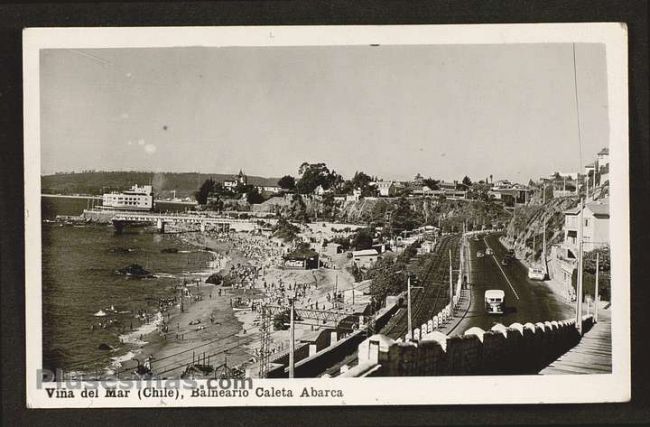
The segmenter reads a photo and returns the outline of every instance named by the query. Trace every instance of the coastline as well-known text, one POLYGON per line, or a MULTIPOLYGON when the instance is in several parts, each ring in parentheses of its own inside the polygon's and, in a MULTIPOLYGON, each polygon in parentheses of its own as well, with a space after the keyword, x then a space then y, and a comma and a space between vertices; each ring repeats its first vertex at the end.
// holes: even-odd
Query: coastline
MULTIPOLYGON (((223 271, 230 267, 234 259, 241 259, 229 249, 227 257, 219 250, 224 248, 218 245, 216 250, 208 250, 195 233, 189 232, 176 235, 181 242, 194 246, 197 252, 208 252, 212 254, 212 259, 205 268, 190 273, 191 281, 184 285, 178 285, 183 295, 180 302, 167 309, 166 313, 158 312, 156 320, 143 325, 135 331, 120 336, 120 341, 128 347, 127 353, 113 358, 113 362, 108 370, 118 374, 133 371, 149 357, 154 370, 159 374, 178 377, 193 358, 205 354, 217 353, 233 341, 233 337, 242 330, 243 324, 236 319, 230 305, 228 291, 224 287, 204 282, 213 273, 223 271), (200 346, 199 354, 191 350, 200 346), (203 341, 214 345, 200 345, 203 341)), ((235 363, 240 363, 251 356, 235 354, 233 358, 235 363)), ((214 245, 206 245, 212 249, 214 245)))
MULTIPOLYGON (((320 268, 312 270, 286 269, 281 266, 286 244, 271 237, 243 232, 219 233, 184 232, 175 235, 179 242, 211 253, 213 259, 205 268, 191 273, 192 280, 183 290, 182 307, 179 302, 161 315, 159 324, 149 326, 148 332, 141 337, 135 332, 128 336, 128 353, 114 359, 114 372, 132 372, 148 358, 155 374, 161 377, 179 378, 190 364, 214 366, 217 371, 235 368, 255 376, 260 342, 259 331, 260 316, 255 307, 260 304, 287 306, 286 298, 296 291, 300 297, 295 307, 335 310, 344 315, 363 309, 364 303, 360 301, 353 307, 348 303, 345 308, 335 308, 331 298, 336 290, 341 293, 354 287, 354 277, 344 268, 349 262, 343 253, 332 260, 333 269, 320 268), (231 286, 215 285, 204 282, 213 273, 231 277, 231 286)), ((297 341, 313 339, 325 330, 336 326, 331 322, 318 322, 309 319, 296 325, 294 334, 297 341)), ((271 357, 283 355, 289 347, 289 331, 270 329, 271 357)))

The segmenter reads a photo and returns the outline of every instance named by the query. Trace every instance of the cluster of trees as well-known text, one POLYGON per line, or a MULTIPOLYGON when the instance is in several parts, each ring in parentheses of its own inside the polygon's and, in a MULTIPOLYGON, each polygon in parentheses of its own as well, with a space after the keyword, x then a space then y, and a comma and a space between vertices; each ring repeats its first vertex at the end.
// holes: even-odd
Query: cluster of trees
POLYGON ((224 199, 233 198, 237 198, 245 195, 247 202, 251 204, 255 204, 262 203, 265 199, 256 187, 252 185, 239 183, 234 189, 225 188, 222 183, 216 181, 212 178, 207 178, 201 185, 197 191, 195 191, 194 196, 197 202, 202 205, 206 205, 210 201, 211 205, 219 210, 223 208, 223 203, 224 199))
POLYGON ((272 230, 274 236, 286 241, 292 241, 296 239, 299 232, 300 231, 298 227, 292 224, 285 218, 280 218, 272 230))
POLYGON ((333 170, 330 171, 325 163, 314 163, 312 164, 305 162, 299 167, 299 173, 300 177, 296 183, 296 190, 301 194, 309 194, 314 192, 319 186, 326 190, 337 188, 343 183, 343 178, 333 170))
MULTIPOLYGON (((371 279, 370 290, 372 301, 373 311, 384 305, 385 300, 388 295, 397 295, 406 290, 408 270, 408 262, 417 252, 418 243, 414 243, 405 249, 399 256, 389 253, 382 256, 366 274, 366 279, 371 279)), ((416 283, 418 279, 417 277, 412 277, 412 284, 416 283)))
POLYGON ((288 175, 283 176, 278 182, 278 186, 283 189, 289 191, 295 191, 301 194, 312 194, 319 186, 326 191, 331 191, 338 194, 351 194, 354 189, 360 189, 362 197, 378 195, 378 190, 370 184, 378 179, 358 170, 351 179, 346 180, 334 170, 330 170, 325 163, 313 163, 303 162, 298 169, 298 178, 288 175))
POLYGON ((406 197, 403 196, 399 198, 396 208, 390 212, 390 219, 388 222, 388 227, 387 234, 397 234, 406 230, 412 230, 424 222, 421 214, 413 209, 410 202, 406 197))
MULTIPOLYGON (((603 248, 584 253, 584 262, 583 291, 585 295, 595 296, 596 278, 596 253, 599 257, 599 272, 598 289, 601 300, 610 300, 611 294, 611 289, 610 252, 608 248, 603 248)), ((572 284, 575 291, 577 288, 577 269, 574 269, 572 277, 572 284)))

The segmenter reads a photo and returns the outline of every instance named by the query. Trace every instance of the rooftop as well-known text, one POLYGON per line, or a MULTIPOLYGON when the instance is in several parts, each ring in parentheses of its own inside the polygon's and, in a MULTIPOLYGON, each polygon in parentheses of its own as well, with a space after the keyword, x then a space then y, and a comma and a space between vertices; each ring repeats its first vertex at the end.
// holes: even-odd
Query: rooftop
POLYGON ((353 256, 374 256, 378 255, 378 252, 374 249, 367 249, 365 250, 353 251, 353 256))

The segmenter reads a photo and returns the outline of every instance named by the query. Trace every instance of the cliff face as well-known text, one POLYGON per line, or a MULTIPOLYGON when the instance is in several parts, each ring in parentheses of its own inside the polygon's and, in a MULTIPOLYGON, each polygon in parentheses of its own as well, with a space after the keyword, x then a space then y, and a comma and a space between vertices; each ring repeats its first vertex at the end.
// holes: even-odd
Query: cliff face
MULTIPOLYGON (((374 198, 365 198, 358 201, 338 203, 334 208, 334 216, 337 221, 347 223, 382 224, 392 215, 398 215, 400 211, 417 225, 432 225, 441 227, 446 231, 461 231, 465 221, 469 229, 494 226, 504 227, 511 216, 502 207, 494 203, 478 201, 464 201, 444 200, 439 202, 432 199, 419 197, 405 198, 409 210, 405 213, 404 206, 400 207, 400 199, 374 198)), ((321 201, 314 200, 305 200, 308 215, 313 218, 317 210, 319 218, 331 218, 331 208, 324 207, 321 201)))
MULTIPOLYGON (((506 235, 503 241, 510 247, 514 249, 518 257, 532 263, 539 261, 542 253, 543 232, 546 231, 546 248, 548 253, 550 246, 563 241, 564 211, 574 208, 580 203, 578 196, 552 199, 544 204, 523 206, 517 208, 506 229, 506 235)), ((589 200, 600 200, 609 197, 609 185, 605 184, 590 192, 589 200)))
POLYGON ((551 245, 562 242, 563 240, 564 211, 575 207, 578 203, 578 197, 554 198, 543 205, 524 206, 516 208, 512 218, 507 227, 505 239, 509 247, 514 248, 518 258, 523 259, 530 263, 539 262, 543 249, 543 233, 546 232, 546 247, 548 252, 551 245))

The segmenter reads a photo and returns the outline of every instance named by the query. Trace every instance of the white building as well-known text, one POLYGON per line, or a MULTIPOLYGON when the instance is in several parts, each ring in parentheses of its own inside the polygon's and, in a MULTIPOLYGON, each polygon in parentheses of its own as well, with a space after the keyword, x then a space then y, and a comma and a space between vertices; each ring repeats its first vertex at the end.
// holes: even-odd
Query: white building
MULTIPOLYGON (((595 202, 586 204, 583 214, 583 250, 586 252, 609 245, 609 208, 608 201, 601 203, 595 202)), ((578 251, 579 217, 580 209, 577 207, 571 210, 565 211, 565 246, 567 250, 573 253, 566 253, 569 258, 575 257, 578 251)))
POLYGON ((356 266, 360 268, 368 268, 374 264, 377 260, 380 254, 374 249, 366 249, 368 250, 353 251, 353 261, 356 266))
POLYGON ((280 193, 280 187, 278 186, 259 186, 257 187, 258 191, 272 194, 276 194, 280 193))
POLYGON ((378 190, 381 197, 390 197, 394 196, 397 188, 396 187, 394 182, 392 181, 379 181, 375 184, 378 190))
POLYGON ((103 194, 102 200, 104 209, 135 210, 144 211, 153 210, 153 187, 150 185, 139 186, 136 184, 128 190, 123 192, 113 192, 103 194))
POLYGON ((239 173, 237 175, 233 176, 233 179, 224 181, 223 186, 228 189, 233 190, 240 184, 243 185, 247 185, 248 179, 248 177, 244 174, 242 170, 240 169, 239 173))
POLYGON ((597 155, 597 160, 599 167, 609 166, 609 149, 607 148, 603 148, 597 155))
POLYGON ((354 202, 358 201, 361 197, 361 195, 362 193, 360 189, 354 189, 352 195, 347 195, 345 199, 346 202, 354 202))

